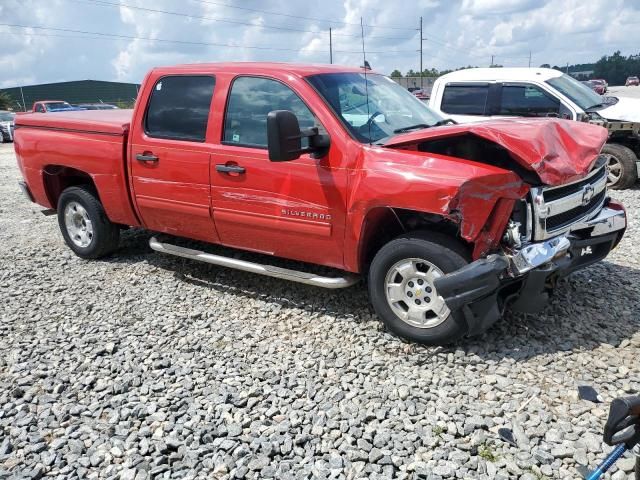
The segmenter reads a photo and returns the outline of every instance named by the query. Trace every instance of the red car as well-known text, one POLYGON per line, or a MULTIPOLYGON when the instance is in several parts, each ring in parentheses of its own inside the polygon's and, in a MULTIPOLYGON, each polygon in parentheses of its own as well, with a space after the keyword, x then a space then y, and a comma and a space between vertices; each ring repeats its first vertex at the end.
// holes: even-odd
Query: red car
POLYGON ((417 89, 419 90, 415 90, 412 92, 414 96, 420 100, 427 101, 428 101, 430 97, 428 93, 425 90, 421 89, 417 89))
POLYGON ((608 89, 608 83, 606 80, 602 79, 592 79, 592 81, 597 83, 598 84, 603 86, 604 88, 604 93, 606 93, 608 89))
POLYGON ((358 68, 260 63, 225 63, 156 68, 146 75, 134 110, 77 111, 51 115, 25 114, 16 119, 15 147, 26 196, 47 209, 56 209, 61 233, 69 248, 82 258, 97 258, 115 252, 121 229, 128 226, 337 269, 319 271, 309 265, 294 269, 219 255, 178 245, 167 235, 150 239, 151 248, 163 253, 327 288, 346 288, 366 276, 372 306, 389 329, 399 335, 425 344, 446 344, 488 328, 508 306, 520 311, 534 311, 544 304, 557 279, 604 258, 621 239, 627 222, 624 207, 606 195, 606 166, 599 154, 608 132, 599 126, 553 119, 513 119, 452 126, 392 79, 358 68))
POLYGON ((581 82, 586 85, 599 95, 604 95, 606 92, 606 86, 596 80, 588 80, 588 81, 581 82))
POLYGON ((625 86, 639 86, 640 84, 640 79, 636 76, 631 76, 626 79, 625 86))

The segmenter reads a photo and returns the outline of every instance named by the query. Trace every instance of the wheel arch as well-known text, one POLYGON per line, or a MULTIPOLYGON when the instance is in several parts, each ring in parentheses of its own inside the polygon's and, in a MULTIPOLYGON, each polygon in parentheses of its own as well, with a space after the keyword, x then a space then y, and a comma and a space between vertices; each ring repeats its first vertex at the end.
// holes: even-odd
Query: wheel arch
POLYGON ((461 238, 459 225, 444 215, 393 207, 375 207, 368 211, 362 224, 358 253, 358 262, 359 270, 362 274, 366 274, 372 261, 376 254, 385 244, 401 235, 421 230, 436 233, 459 242, 470 257, 475 245, 461 238))
POLYGON ((92 176, 83 171, 70 167, 58 165, 48 165, 43 168, 42 172, 44 189, 50 203, 55 210, 60 196, 65 189, 74 186, 84 186, 89 188, 99 197, 98 190, 92 176))

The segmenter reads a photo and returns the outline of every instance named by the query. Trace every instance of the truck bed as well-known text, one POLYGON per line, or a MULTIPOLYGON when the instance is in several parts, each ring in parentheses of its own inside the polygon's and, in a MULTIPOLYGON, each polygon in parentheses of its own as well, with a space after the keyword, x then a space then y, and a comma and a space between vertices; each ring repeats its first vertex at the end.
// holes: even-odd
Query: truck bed
POLYGON ((96 110, 57 112, 45 114, 41 113, 27 113, 17 115, 15 119, 16 127, 23 126, 61 130, 67 130, 89 132, 118 135, 123 135, 128 131, 133 111, 128 109, 120 109, 116 110, 96 110))
POLYGON ((132 110, 96 110, 49 113, 30 113, 17 115, 15 120, 16 126, 15 147, 18 164, 36 202, 48 208, 57 209, 57 198, 66 185, 63 180, 69 176, 84 177, 89 181, 83 183, 93 184, 98 192, 108 218, 115 223, 134 226, 140 224, 132 205, 128 180, 127 143, 132 110))

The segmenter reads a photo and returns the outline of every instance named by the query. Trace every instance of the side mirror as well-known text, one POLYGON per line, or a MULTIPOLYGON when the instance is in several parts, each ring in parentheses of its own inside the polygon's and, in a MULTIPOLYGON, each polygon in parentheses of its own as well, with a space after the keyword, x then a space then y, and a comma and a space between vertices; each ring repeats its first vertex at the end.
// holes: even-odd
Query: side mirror
POLYGON ((269 160, 275 162, 295 160, 305 153, 312 153, 315 158, 323 156, 328 150, 330 142, 328 136, 319 134, 317 126, 301 131, 296 115, 292 112, 287 110, 276 110, 268 113, 267 118, 267 133, 269 160), (309 147, 303 149, 301 140, 307 136, 309 139, 309 147))

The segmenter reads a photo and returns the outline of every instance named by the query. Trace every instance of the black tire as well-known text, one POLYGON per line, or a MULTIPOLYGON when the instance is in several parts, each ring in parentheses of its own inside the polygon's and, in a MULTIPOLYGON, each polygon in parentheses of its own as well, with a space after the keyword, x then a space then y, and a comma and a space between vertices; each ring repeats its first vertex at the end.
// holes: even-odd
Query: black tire
POLYGON ((602 154, 610 156, 609 165, 615 163, 619 168, 620 173, 619 178, 615 181, 608 180, 608 188, 619 190, 629 188, 634 185, 638 178, 637 173, 637 165, 638 159, 635 153, 627 147, 619 144, 611 144, 607 143, 602 150, 602 154))
POLYGON ((438 324, 428 328, 424 328, 412 325, 406 322, 396 314, 387 300, 386 288, 386 277, 391 268, 403 259, 418 258, 431 263, 445 274, 450 273, 468 264, 468 254, 463 246, 454 239, 443 235, 418 231, 398 237, 385 245, 380 249, 374 258, 369 269, 368 284, 370 300, 378 316, 390 331, 399 336, 411 341, 427 345, 445 345, 457 341, 469 331, 462 312, 450 312, 448 316, 438 324))
POLYGON ((118 248, 120 229, 109 220, 96 194, 91 188, 84 186, 74 186, 64 190, 59 198, 57 208, 59 227, 66 243, 74 252, 78 256, 85 259, 95 259, 108 255, 118 248), (75 202, 83 207, 91 222, 92 233, 89 244, 85 246, 78 245, 72 240, 65 221, 65 209, 71 202, 75 202))

